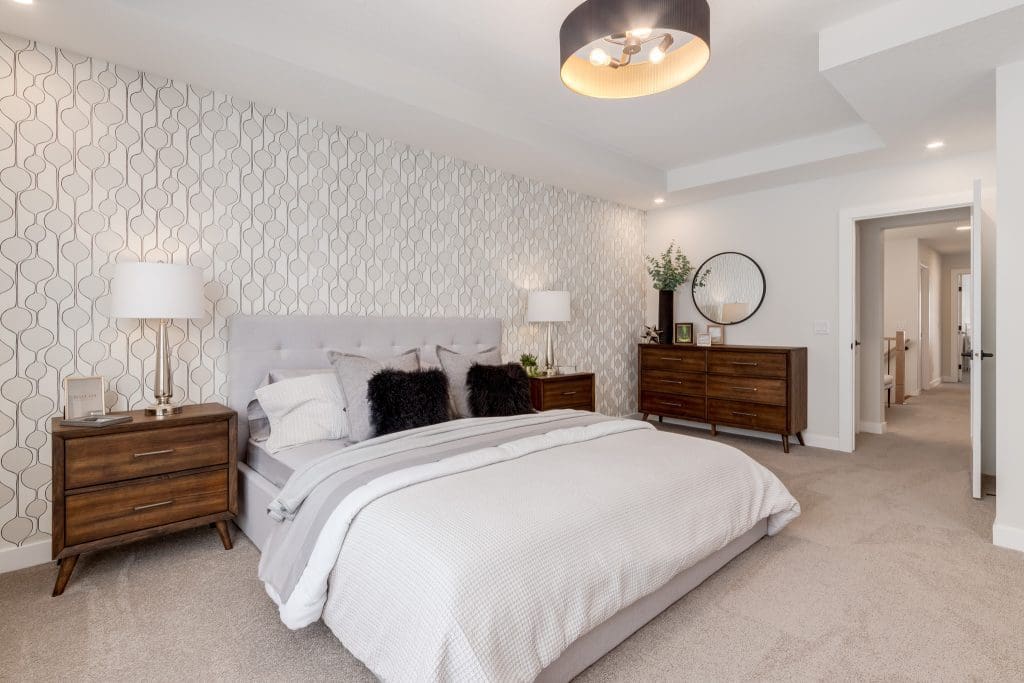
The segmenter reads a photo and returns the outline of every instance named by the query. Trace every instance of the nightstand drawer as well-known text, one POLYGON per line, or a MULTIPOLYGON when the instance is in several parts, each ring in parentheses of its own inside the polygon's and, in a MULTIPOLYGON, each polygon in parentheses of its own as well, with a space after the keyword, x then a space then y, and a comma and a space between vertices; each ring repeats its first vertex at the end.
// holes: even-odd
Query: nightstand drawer
POLYGON ((583 378, 559 379, 552 381, 546 381, 542 386, 542 398, 544 409, 575 408, 589 409, 592 402, 592 380, 588 377, 583 378))
POLYGON ((226 511, 228 507, 228 474, 227 469, 119 486, 91 492, 69 495, 66 499, 66 538, 69 546, 171 523, 226 511))
POLYGON ((228 458, 227 422, 215 422, 206 424, 168 428, 144 433, 129 433, 70 439, 66 443, 65 488, 71 489, 98 484, 108 483, 226 463, 228 458))

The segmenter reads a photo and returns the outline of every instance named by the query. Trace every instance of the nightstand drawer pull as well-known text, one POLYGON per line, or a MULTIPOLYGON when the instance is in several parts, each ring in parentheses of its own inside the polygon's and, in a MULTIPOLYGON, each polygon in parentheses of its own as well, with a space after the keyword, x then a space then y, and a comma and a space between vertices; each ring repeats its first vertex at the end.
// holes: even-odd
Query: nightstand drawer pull
POLYGON ((736 411, 732 411, 732 415, 736 416, 751 417, 757 417, 757 413, 744 412, 736 411))
POLYGON ((738 366, 747 366, 754 367, 758 366, 758 362, 747 362, 733 361, 732 364, 738 366))
POLYGON ((757 392, 759 388, 753 387, 743 387, 735 386, 730 388, 734 391, 757 392))
POLYGON ((155 450, 153 451, 134 453, 132 458, 139 458, 148 456, 172 454, 174 451, 173 447, 172 449, 155 450))
POLYGON ((171 500, 168 500, 144 505, 134 506, 133 510, 136 512, 153 508, 161 507, 171 505, 175 502, 172 498, 171 500))

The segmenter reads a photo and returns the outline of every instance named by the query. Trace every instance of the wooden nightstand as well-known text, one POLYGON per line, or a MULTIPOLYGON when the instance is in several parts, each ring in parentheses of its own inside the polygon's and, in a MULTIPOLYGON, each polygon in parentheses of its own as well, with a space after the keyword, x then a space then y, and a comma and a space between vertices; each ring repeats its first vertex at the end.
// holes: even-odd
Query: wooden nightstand
POLYGON ((546 377, 530 377, 531 400, 535 409, 539 411, 570 408, 592 411, 596 411, 595 384, 595 375, 591 373, 575 373, 546 377))
POLYGON ((225 549, 232 548, 227 522, 237 514, 237 413, 218 403, 185 406, 182 413, 163 417, 146 416, 144 411, 131 411, 132 422, 99 428, 61 427, 59 417, 52 421, 53 446, 52 455, 53 491, 52 552, 60 567, 52 595, 61 595, 73 573, 79 554, 209 524, 215 525, 225 549))

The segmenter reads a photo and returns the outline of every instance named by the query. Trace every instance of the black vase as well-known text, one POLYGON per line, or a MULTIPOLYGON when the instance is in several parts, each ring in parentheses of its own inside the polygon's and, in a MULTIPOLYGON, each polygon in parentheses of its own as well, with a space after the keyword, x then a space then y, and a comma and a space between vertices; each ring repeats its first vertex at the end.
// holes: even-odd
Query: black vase
POLYGON ((661 290, 659 293, 659 319, 660 339, 662 344, 671 344, 673 339, 674 317, 674 291, 670 290, 661 290))

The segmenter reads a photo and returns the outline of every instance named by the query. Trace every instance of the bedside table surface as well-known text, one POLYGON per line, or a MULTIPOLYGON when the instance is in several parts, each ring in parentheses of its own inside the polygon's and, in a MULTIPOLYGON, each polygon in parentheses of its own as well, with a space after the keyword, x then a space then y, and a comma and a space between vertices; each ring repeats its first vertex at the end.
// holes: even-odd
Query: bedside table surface
POLYGON ((213 421, 219 419, 229 419, 235 415, 234 411, 219 403, 205 403, 201 404, 184 405, 181 413, 159 417, 146 414, 144 409, 125 412, 110 413, 113 415, 132 415, 132 421, 101 427, 88 427, 62 426, 60 417, 51 418, 52 435, 68 439, 77 437, 141 431, 194 424, 213 421))

